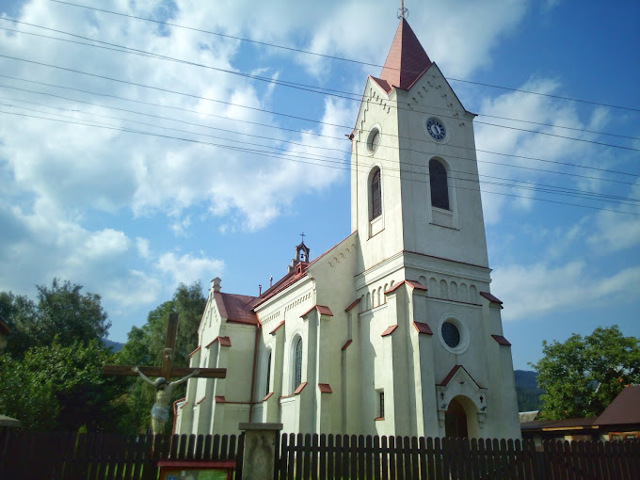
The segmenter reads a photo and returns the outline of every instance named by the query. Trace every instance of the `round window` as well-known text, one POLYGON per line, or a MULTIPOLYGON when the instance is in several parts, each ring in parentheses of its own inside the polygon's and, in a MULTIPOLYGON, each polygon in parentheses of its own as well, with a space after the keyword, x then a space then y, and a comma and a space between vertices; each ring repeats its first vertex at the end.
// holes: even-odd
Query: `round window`
POLYGON ((381 137, 380 130, 375 126, 369 133, 367 140, 367 148, 370 153, 375 152, 379 144, 380 140, 380 135, 381 137))
POLYGON ((450 321, 447 321, 442 324, 441 330, 442 338, 448 347, 455 348, 459 346, 461 338, 460 332, 458 328, 455 324, 450 321))

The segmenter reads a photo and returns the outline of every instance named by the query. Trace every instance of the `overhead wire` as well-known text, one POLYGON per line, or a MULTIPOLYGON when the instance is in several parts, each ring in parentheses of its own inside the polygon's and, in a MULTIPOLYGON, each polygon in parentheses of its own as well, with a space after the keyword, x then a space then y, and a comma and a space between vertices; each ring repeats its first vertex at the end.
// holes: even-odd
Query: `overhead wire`
MULTIPOLYGON (((258 150, 254 148, 238 147, 222 144, 218 144, 190 138, 181 137, 131 129, 110 125, 83 122, 61 118, 41 117, 13 112, 0 111, 2 113, 72 124, 94 127, 125 132, 212 146, 247 153, 258 154, 312 165, 327 166, 331 168, 348 169, 348 163, 340 160, 329 161, 316 158, 297 155, 268 152, 263 150, 258 150)), ((554 195, 566 196, 593 200, 588 193, 562 187, 547 186, 543 188, 508 179, 485 176, 491 179, 484 182, 490 185, 539 191, 554 195)), ((568 205, 577 206, 629 215, 640 216, 640 212, 633 212, 590 205, 554 201, 554 203, 562 203, 568 205)), ((491 191, 478 187, 465 187, 458 185, 458 189, 480 191, 497 195, 504 195, 528 199, 530 198, 502 192, 491 191)), ((473 174, 469 178, 453 177, 454 180, 472 182, 475 186, 478 182, 473 174)), ((426 183, 426 177, 417 179, 413 178, 406 178, 406 180, 426 183)), ((637 204, 632 200, 626 199, 625 201, 616 200, 620 203, 637 204)), ((387 178, 395 177, 389 174, 389 169, 385 169, 387 178)), ((402 174, 398 169, 396 178, 400 178, 402 174)), ((614 199, 609 196, 600 196, 604 199, 614 199)), ((409 170, 407 174, 421 173, 409 170)), ((544 200, 542 197, 535 200, 544 200)), ((362 168, 360 172, 366 172, 362 168)))
MULTIPOLYGON (((17 60, 25 61, 36 64, 69 71, 82 74, 99 77, 108 80, 119 82, 126 83, 145 88, 149 88, 172 93, 194 97, 198 97, 182 92, 172 91, 170 90, 136 83, 94 74, 58 66, 54 65, 44 64, 44 63, 26 59, 22 59, 5 55, 0 55, 1 57, 10 58, 17 60)), ((298 120, 327 124, 324 122, 319 122, 314 120, 301 117, 293 116, 256 108, 254 107, 248 107, 244 105, 232 104, 235 106, 239 106, 245 108, 249 108, 271 114, 276 115, 281 115, 298 120)), ((553 136, 574 140, 583 141, 616 148, 627 148, 617 145, 604 144, 603 142, 596 142, 588 140, 551 134, 553 136)), ((162 58, 165 56, 140 51, 141 54, 153 56, 160 58, 183 62, 179 59, 175 59, 171 57, 162 58)), ((503 125, 488 124, 488 125, 497 127, 508 128, 533 133, 539 133, 541 132, 531 131, 503 125)), ((265 81, 272 81, 269 78, 240 74, 249 78, 265 81)), ((312 91, 314 93, 321 93, 327 95, 334 95, 326 91, 309 89, 308 91, 312 91)), ((218 101, 214 99, 210 99, 199 97, 203 100, 227 104, 231 104, 228 102, 218 101)), ((130 47, 117 46, 121 48, 114 48, 115 51, 124 52, 130 47)), ((501 119, 535 124, 537 122, 529 122, 525 120, 509 119, 501 118, 501 119)), ((554 125, 550 125, 542 124, 542 126, 551 126, 555 128, 565 128, 574 129, 571 127, 565 127, 554 125)), ((344 128, 350 128, 350 127, 333 124, 328 123, 329 126, 344 128)), ((294 88, 301 85, 291 84, 291 82, 281 84, 287 86, 291 86, 294 88)), ((608 134, 601 132, 590 132, 578 129, 573 130, 584 131, 585 133, 608 134)), ((180 130, 174 129, 172 130, 176 131, 198 135, 207 135, 203 134, 197 134, 180 130)), ((141 132, 130 130, 122 130, 134 133, 144 133, 141 132)), ((620 135, 612 135, 624 138, 634 138, 620 135)), ((574 194, 583 195, 583 193, 575 190, 574 194)), ((195 64, 194 65, 207 68, 207 65, 195 64)), ((229 71, 225 71, 225 73, 229 73, 238 74, 238 72, 229 71)), ((265 148, 273 148, 269 146, 259 145, 265 148)), ((515 181, 507 179, 500 179, 511 182, 515 181)), ((486 152, 502 155, 504 155, 496 152, 486 152)), ((187 139, 177 138, 181 140, 191 141, 187 139)), ((615 172, 617 173, 628 174, 625 172, 615 172)), ((67 34, 69 33, 60 31, 58 32, 67 34)), ((579 168, 584 166, 575 165, 579 168)), ((156 125, 145 124, 156 127, 156 125)), ((556 194, 560 194, 557 192, 550 192, 556 194)), ((89 39, 93 42, 97 40, 89 39)), ((57 2, 60 3, 69 3, 67 2, 57 2)), ((191 62, 184 62, 187 63, 194 64, 191 62)), ((144 122, 136 122, 139 123, 144 124, 144 122)), ((175 138, 170 136, 166 138, 175 138)), ((483 123, 477 121, 475 123, 483 123)), ((222 145, 214 145, 218 147, 222 145)), ((564 164, 562 161, 558 163, 564 164)), ((531 167, 523 167, 527 169, 531 167)), ((566 172, 562 172, 563 174, 567 174, 566 172)), ((488 192, 492 194, 496 192, 488 192)), ((529 93, 536 93, 534 92, 526 92, 529 93)), ((353 97, 348 99, 353 100, 353 97)), ((264 154, 264 151, 259 153, 264 154)), ((95 46, 95 45, 88 44, 88 45, 95 46)), ((296 130, 290 129, 293 131, 298 131, 296 130)), ((23 32, 30 34, 29 32, 23 32)), ((190 123, 189 121, 184 123, 190 123)), ((164 126, 159 128, 165 128, 164 126)), ((494 178, 493 176, 488 178, 494 178)), ((542 161, 544 160, 536 159, 542 161)), ((513 186, 513 183, 510 184, 513 186)))
MULTIPOLYGON (((276 79, 272 77, 265 77, 229 69, 225 69, 152 52, 146 51, 71 33, 65 31, 10 18, 0 18, 0 20, 10 21, 86 40, 95 43, 88 43, 71 40, 1 27, 0 29, 60 41, 78 44, 92 47, 145 56, 162 60, 175 62, 237 76, 300 90, 358 102, 362 100, 360 94, 353 92, 349 92, 276 79)), ((640 138, 613 133, 596 131, 521 119, 510 118, 480 113, 479 115, 485 117, 554 128, 615 137, 625 139, 640 140, 640 138)), ((581 138, 563 136, 540 131, 524 129, 477 120, 476 123, 503 128, 509 128, 537 134, 546 135, 609 146, 616 148, 631 149, 628 147, 609 144, 581 138)), ((402 107, 395 107, 402 111, 402 107)))
MULTIPOLYGON (((340 125, 299 116, 235 103, 222 100, 209 98, 156 86, 143 84, 139 83, 84 71, 23 58, 4 54, 0 54, 0 58, 5 58, 69 72, 134 86, 198 99, 221 104, 239 107, 292 119, 313 123, 319 123, 335 127, 346 128, 351 128, 345 125, 340 125)), ((629 147, 573 137, 569 137, 545 132, 522 129, 516 127, 506 126, 479 121, 475 121, 478 123, 503 128, 542 135, 546 135, 567 140, 574 140, 608 147, 640 152, 640 148, 629 147)), ((446 118, 454 118, 451 117, 442 116, 446 118)))
MULTIPOLYGON (((208 125, 171 118, 161 116, 138 111, 91 102, 64 97, 47 92, 43 92, 31 90, 5 85, 0 85, 6 88, 48 96, 74 102, 96 106, 134 114, 196 126, 204 128, 269 140, 274 140, 292 144, 308 148, 338 151, 343 151, 343 150, 301 143, 283 139, 275 139, 271 137, 224 129, 208 125)), ((632 183, 619 180, 600 177, 591 177, 574 173, 553 171, 524 166, 479 160, 479 162, 494 164, 516 168, 524 168, 543 171, 550 173, 558 173, 589 179, 612 182, 622 184, 632 185, 632 183)), ((632 175, 625 172, 621 172, 595 167, 573 164, 567 164, 566 162, 548 161, 563 166, 596 170, 601 172, 626 175, 632 175)), ((546 160, 533 157, 517 156, 509 154, 503 154, 515 158, 523 158, 528 160, 546 162, 546 160)), ((341 139, 343 138, 322 134, 316 136, 332 139, 341 139)), ((453 158, 468 160, 468 157, 449 155, 453 158)), ((481 150, 477 150, 485 153, 498 155, 501 153, 481 150)), ((0 75, 2 77, 18 80, 18 78, 4 75, 0 75)), ((27 82, 43 85, 43 82, 35 82, 29 81, 27 82)), ((405 150, 418 153, 424 153, 409 149, 405 150)), ((164 105, 156 104, 152 105, 161 107, 164 105)), ((49 84, 44 85, 56 87, 55 85, 49 84)), ((199 113, 201 112, 189 111, 191 113, 199 113)), ((400 136, 399 138, 407 139, 409 138, 400 136)), ((268 124, 261 124, 267 127, 268 124)))
MULTIPOLYGON (((239 41, 313 56, 367 66, 382 68, 383 65, 327 54, 261 41, 245 38, 173 23, 100 8, 61 0, 50 0, 51 2, 96 11, 171 27, 185 29, 198 32, 239 41)), ((447 81, 452 81, 464 83, 485 87, 519 92, 528 94, 548 97, 568 101, 625 110, 640 113, 640 108, 631 107, 580 99, 569 97, 504 86, 446 77, 447 81)))

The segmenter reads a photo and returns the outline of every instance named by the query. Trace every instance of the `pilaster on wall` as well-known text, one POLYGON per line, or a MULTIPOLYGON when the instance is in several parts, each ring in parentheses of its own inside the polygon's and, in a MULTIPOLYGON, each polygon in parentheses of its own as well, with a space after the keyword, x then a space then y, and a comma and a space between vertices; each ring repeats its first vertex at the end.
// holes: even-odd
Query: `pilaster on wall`
POLYGON ((342 414, 340 431, 349 434, 355 434, 363 431, 362 416, 362 378, 361 371, 362 339, 360 322, 358 313, 360 301, 356 301, 348 307, 346 311, 348 318, 347 338, 341 347, 341 405, 342 414))
POLYGON ((265 401, 266 415, 267 422, 281 422, 280 397, 284 396, 283 388, 284 366, 285 344, 285 325, 283 320, 277 327, 269 333, 275 337, 274 345, 272 349, 272 354, 274 355, 273 364, 273 384, 272 395, 265 401))
POLYGON ((317 309, 314 308, 302 315, 303 320, 307 323, 307 333, 306 352, 304 349, 303 371, 306 372, 306 380, 303 373, 303 381, 308 385, 298 394, 299 412, 312 412, 312 415, 299 415, 300 420, 299 432, 304 433, 315 433, 318 426, 320 416, 318 410, 317 396, 315 386, 318 383, 317 378, 318 373, 319 327, 320 315, 317 309), (304 364, 306 359, 306 367, 304 364))
POLYGON ((389 336, 391 341, 393 364, 393 395, 394 425, 396 434, 417 436, 422 428, 417 425, 422 424, 422 384, 420 364, 420 354, 416 343, 412 339, 414 321, 423 319, 426 314, 426 287, 416 282, 406 280, 397 284, 385 293, 389 307, 389 318, 395 318, 396 327, 389 336))
POLYGON ((332 377, 329 365, 329 355, 331 355, 331 347, 335 345, 330 330, 330 322, 333 315, 328 307, 316 305, 309 311, 302 315, 302 318, 308 322, 308 329, 307 382, 312 393, 310 405, 301 405, 301 408, 313 408, 315 413, 313 420, 313 433, 330 433, 333 429, 333 414, 338 414, 337 409, 332 409, 333 401, 333 391, 330 386, 332 377))

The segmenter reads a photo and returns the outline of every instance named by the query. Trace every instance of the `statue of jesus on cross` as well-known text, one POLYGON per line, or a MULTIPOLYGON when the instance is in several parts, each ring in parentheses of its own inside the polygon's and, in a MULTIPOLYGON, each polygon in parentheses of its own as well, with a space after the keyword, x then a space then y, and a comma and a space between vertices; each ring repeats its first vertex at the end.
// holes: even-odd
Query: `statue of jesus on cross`
POLYGON ((169 406, 172 396, 174 387, 186 381, 191 377, 198 374, 200 372, 197 368, 187 375, 175 381, 169 382, 164 378, 160 377, 153 381, 148 378, 145 374, 141 372, 137 366, 133 366, 132 371, 138 374, 143 380, 156 388, 156 400, 151 410, 151 415, 152 431, 154 435, 163 432, 166 423, 169 418, 169 406))
POLYGON ((170 413, 169 408, 175 386, 186 382, 190 377, 221 378, 226 378, 226 369, 216 368, 205 368, 173 367, 173 357, 177 332, 178 314, 172 313, 169 317, 167 333, 161 367, 144 367, 120 365, 104 365, 103 374, 109 375, 140 376, 143 380, 156 388, 156 400, 151 410, 151 420, 153 434, 162 434, 170 413), (172 376, 182 377, 177 380, 170 381, 172 376), (158 377, 154 382, 149 376, 158 377))

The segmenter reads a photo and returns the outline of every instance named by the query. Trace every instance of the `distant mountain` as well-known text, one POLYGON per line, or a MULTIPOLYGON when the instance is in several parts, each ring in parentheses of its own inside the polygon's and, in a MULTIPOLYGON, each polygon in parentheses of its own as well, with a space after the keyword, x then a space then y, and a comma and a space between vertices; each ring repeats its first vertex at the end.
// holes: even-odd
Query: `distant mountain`
POLYGON ((124 344, 122 343, 113 341, 108 339, 104 339, 103 342, 106 346, 110 348, 114 353, 119 352, 122 348, 124 344))
POLYGON ((540 395, 544 392, 537 385, 537 372, 533 371, 515 370, 514 373, 518 402, 519 412, 537 410, 540 408, 540 395))

